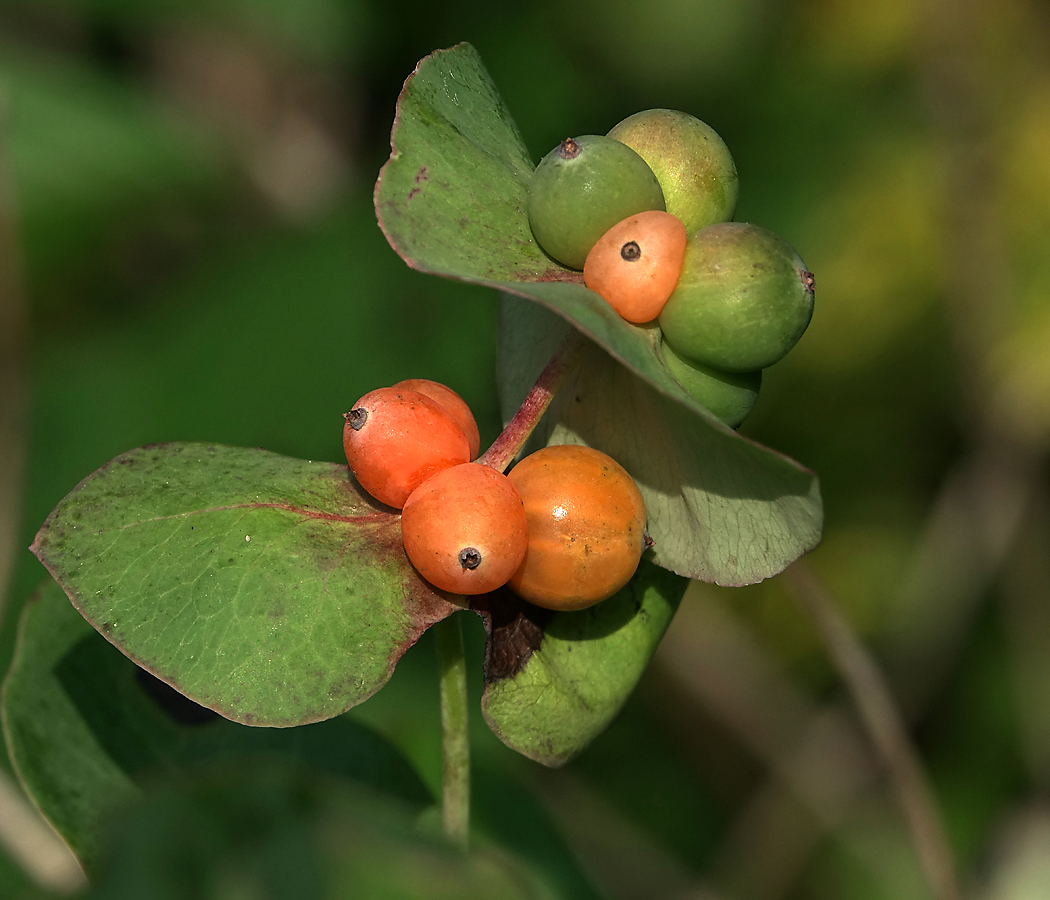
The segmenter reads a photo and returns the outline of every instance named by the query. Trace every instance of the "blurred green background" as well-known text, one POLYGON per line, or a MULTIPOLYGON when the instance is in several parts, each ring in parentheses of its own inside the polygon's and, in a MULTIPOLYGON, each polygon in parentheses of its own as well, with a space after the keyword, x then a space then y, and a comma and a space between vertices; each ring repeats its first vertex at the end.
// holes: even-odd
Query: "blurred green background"
MULTIPOLYGON (((20 607, 46 573, 25 548, 50 509, 82 478, 125 449, 160 440, 198 440, 266 448, 303 458, 340 460, 341 413, 364 391, 408 377, 432 377, 457 389, 475 409, 485 441, 497 433, 494 294, 408 271, 376 228, 371 198, 401 84, 423 54, 467 39, 477 46, 536 160, 568 134, 604 133, 625 115, 650 107, 682 108, 712 124, 734 152, 742 185, 737 217, 778 231, 798 249, 818 278, 815 320, 797 349, 766 373, 759 405, 741 430, 819 472, 828 515, 824 543, 808 559, 881 662, 928 770, 968 896, 991 900, 1050 897, 1050 501, 1046 482, 1050 419, 1050 13, 1042 0, 681 0, 431 4, 336 0, 10 0, 0 8, 0 584, 0 671, 9 665, 20 607)), ((695 584, 637 693, 611 729, 565 770, 547 771, 506 751, 475 716, 476 805, 504 804, 508 817, 539 804, 600 896, 619 898, 922 898, 930 896, 887 783, 812 626, 780 579, 733 591, 695 584)), ((352 713, 396 742, 436 790, 441 778, 433 650, 426 638, 406 656, 389 687, 352 713)), ((0 891, 30 883, 19 852, 0 846, 0 891)), ((481 628, 467 625, 476 698, 480 691, 481 628)))

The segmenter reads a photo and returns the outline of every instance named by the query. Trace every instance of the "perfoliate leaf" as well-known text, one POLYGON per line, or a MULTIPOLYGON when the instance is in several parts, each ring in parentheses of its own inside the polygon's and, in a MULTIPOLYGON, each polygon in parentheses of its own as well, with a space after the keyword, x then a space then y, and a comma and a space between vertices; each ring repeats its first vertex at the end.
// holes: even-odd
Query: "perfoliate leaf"
POLYGON ((565 387, 559 407, 549 413, 544 432, 548 442, 585 442, 612 455, 633 475, 645 493, 658 563, 684 575, 725 584, 750 584, 775 574, 818 543, 823 521, 817 476, 787 458, 742 437, 718 422, 680 386, 660 359, 658 327, 630 325, 582 283, 582 276, 549 259, 531 237, 526 210, 529 177, 534 168, 508 111, 473 46, 462 44, 424 58, 403 88, 391 137, 392 153, 376 184, 375 201, 379 222, 393 248, 414 268, 495 288, 509 295, 501 327, 500 379, 505 416, 509 418, 556 345, 537 339, 541 332, 563 334, 574 327, 601 349, 583 361, 575 382, 565 387), (546 309, 562 321, 536 323, 546 309), (534 304, 515 303, 513 297, 527 298, 534 304))

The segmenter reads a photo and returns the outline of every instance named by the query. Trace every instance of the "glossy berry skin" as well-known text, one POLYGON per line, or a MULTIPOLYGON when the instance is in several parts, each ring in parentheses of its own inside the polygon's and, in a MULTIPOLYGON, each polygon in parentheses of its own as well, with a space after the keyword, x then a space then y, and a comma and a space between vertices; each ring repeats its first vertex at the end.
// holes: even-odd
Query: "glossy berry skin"
POLYGON ((468 462, 470 452, 467 438, 453 417, 437 403, 419 392, 394 388, 381 388, 364 395, 345 416, 343 436, 344 449, 349 466, 365 491, 377 500, 395 508, 401 508, 413 490, 429 477, 444 469, 468 462))
POLYGON ((661 312, 658 320, 665 340, 683 359, 729 372, 747 372, 764 368, 778 361, 796 344, 811 320, 814 302, 814 278, 794 249, 783 238, 761 227, 743 223, 723 223, 710 226, 689 236, 679 282, 661 312))
POLYGON ((467 403, 455 391, 441 383, 427 379, 408 379, 391 386, 396 389, 417 391, 433 400, 445 409, 455 420, 467 438, 471 460, 475 459, 480 451, 480 433, 474 417, 467 403))
POLYGON ((420 575, 437 588, 456 594, 473 595, 489 592, 504 585, 521 564, 528 542, 528 527, 521 498, 507 477, 489 466, 477 463, 468 463, 443 470, 427 480, 410 495, 402 510, 401 527, 406 554, 420 575))
POLYGON ((636 570, 644 549, 645 507, 641 493, 627 472, 609 456, 591 448, 569 444, 547 447, 524 458, 507 475, 522 497, 530 533, 525 559, 507 584, 520 596, 538 606, 558 610, 583 609, 609 597, 626 585, 636 570))
POLYGON ((564 141, 541 160, 530 179, 527 201, 529 223, 536 241, 545 252, 565 266, 581 270, 591 248, 610 227, 628 216, 649 209, 664 210, 664 201, 660 185, 652 171, 642 158, 623 143, 602 135, 586 135, 564 141))
POLYGON ((615 126, 608 135, 633 148, 649 165, 661 185, 667 210, 681 219, 689 234, 709 225, 732 219, 738 195, 738 174, 728 147, 710 126, 690 114, 671 109, 652 109, 632 115, 615 126))
POLYGON ((677 217, 658 209, 632 215, 610 228, 591 249, 584 264, 584 282, 588 288, 602 296, 623 319, 634 324, 649 322, 657 317, 676 285, 682 265, 687 241, 686 229, 677 217))
POLYGON ((681 386, 695 399, 725 425, 735 429, 752 410, 758 398, 762 377, 762 370, 740 373, 725 372, 697 363, 693 363, 678 356, 665 341, 660 347, 661 359, 681 386))

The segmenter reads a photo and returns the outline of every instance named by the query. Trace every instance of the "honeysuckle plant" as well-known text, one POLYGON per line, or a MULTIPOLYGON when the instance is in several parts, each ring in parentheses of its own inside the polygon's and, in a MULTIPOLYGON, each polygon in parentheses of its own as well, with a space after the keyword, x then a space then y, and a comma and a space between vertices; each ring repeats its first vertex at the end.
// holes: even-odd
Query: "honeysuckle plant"
MULTIPOLYGON (((465 609, 482 616, 487 634, 482 711, 488 725, 507 746, 549 767, 566 763, 602 731, 630 695, 674 614, 690 579, 744 586, 775 575, 820 541, 822 509, 817 477, 802 466, 722 425, 680 387, 660 359, 655 328, 628 324, 584 285, 580 273, 561 267, 538 248, 530 233, 525 202, 532 162, 509 112, 473 46, 462 44, 427 56, 409 77, 398 100, 389 157, 376 182, 374 201, 380 226, 394 250, 414 269, 491 288, 500 312, 498 382, 506 429, 481 459, 502 469, 525 447, 579 442, 608 452, 629 471, 644 495, 652 544, 631 583, 608 601, 578 612, 540 611, 503 590, 468 601, 436 591, 418 576, 402 552, 398 513, 373 501, 359 488, 344 463, 293 459, 263 450, 194 443, 157 444, 127 451, 81 481, 47 517, 31 548, 54 578, 27 609, 4 695, 4 719, 11 757, 36 801, 83 860, 93 860, 96 824, 129 787, 130 769, 88 736, 82 712, 64 707, 57 684, 102 677, 117 696, 145 680, 231 722, 264 727, 237 731, 233 743, 254 741, 279 750, 289 727, 328 722, 327 730, 309 732, 326 760, 332 747, 386 759, 390 751, 338 716, 381 690, 406 650, 433 627, 440 660, 445 758, 444 829, 462 844, 467 834, 468 758, 461 614, 465 609), (126 656, 95 675, 78 654, 93 654, 93 628, 126 656), (39 749, 79 741, 79 754, 39 749), (78 777, 94 787, 74 798, 78 777)), ((217 755, 218 739, 171 742, 170 727, 131 703, 108 726, 114 741, 130 739, 145 761, 217 755)), ((422 791, 415 774, 392 762, 378 779, 418 803, 422 791)))

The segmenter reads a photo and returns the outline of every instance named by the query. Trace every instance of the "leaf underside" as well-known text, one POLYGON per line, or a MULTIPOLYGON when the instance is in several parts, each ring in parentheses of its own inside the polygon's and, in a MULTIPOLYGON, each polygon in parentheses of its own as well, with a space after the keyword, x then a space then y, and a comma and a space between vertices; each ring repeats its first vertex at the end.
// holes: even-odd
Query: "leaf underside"
MULTIPOLYGON (((817 478, 788 459, 728 429, 712 426, 594 345, 590 346, 587 356, 554 401, 526 451, 547 444, 586 444, 606 451, 631 473, 645 498, 654 562, 687 577, 732 586, 754 583, 779 572, 820 540, 821 502, 817 478)), ((503 294, 500 311, 502 359, 508 360, 503 383, 506 411, 515 409, 530 382, 530 373, 537 372, 571 326, 543 306, 503 294)))

